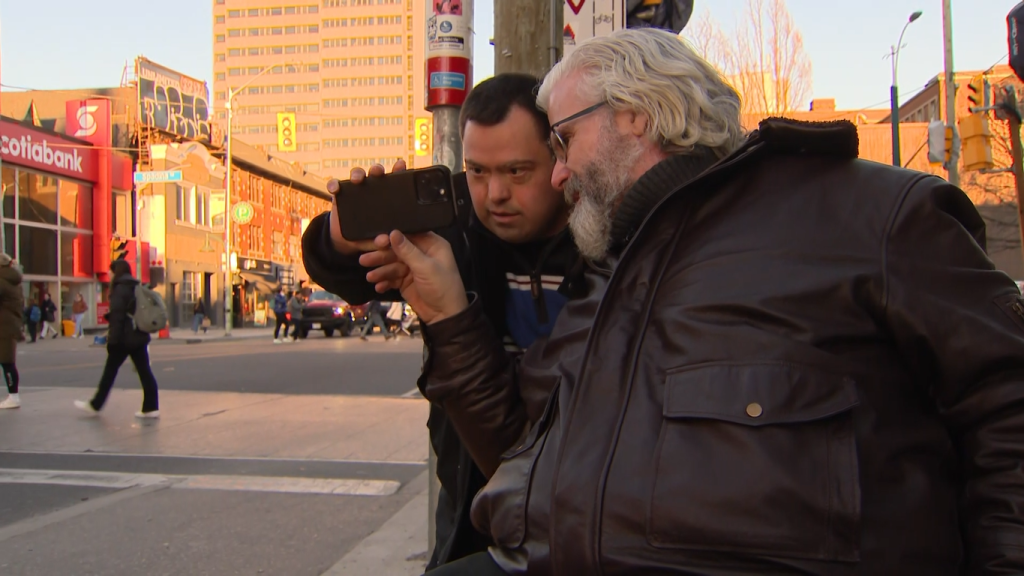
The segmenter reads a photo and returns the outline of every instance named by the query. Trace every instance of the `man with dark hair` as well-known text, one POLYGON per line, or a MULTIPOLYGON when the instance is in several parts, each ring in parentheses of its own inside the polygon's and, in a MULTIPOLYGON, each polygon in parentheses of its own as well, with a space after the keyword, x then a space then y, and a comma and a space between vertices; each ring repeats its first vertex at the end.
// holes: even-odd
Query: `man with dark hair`
MULTIPOLYGON (((499 329, 506 351, 518 355, 538 338, 547 336, 566 299, 560 291, 563 278, 579 258, 567 228, 567 208, 560 190, 550 183, 555 160, 547 140, 550 128, 545 114, 536 108, 535 100, 538 78, 521 74, 502 74, 481 83, 472 90, 462 108, 460 123, 467 172, 455 175, 457 200, 470 195, 473 211, 462 210, 455 227, 442 233, 453 246, 465 286, 479 297, 491 322, 499 329)), ((436 517, 436 545, 427 569, 485 550, 491 541, 473 528, 468 515, 473 498, 486 480, 465 449, 441 406, 432 402, 428 424, 432 446, 438 458, 437 474, 441 484, 436 517)), ((373 284, 366 281, 368 269, 358 264, 359 255, 377 250, 372 241, 348 242, 342 236, 335 203, 331 211, 312 220, 303 238, 303 256, 306 269, 315 282, 355 305, 375 300, 403 300, 396 290, 379 295, 373 284)), ((366 178, 363 169, 355 168, 350 176, 356 184, 366 178)), ((383 175, 384 167, 373 166, 370 175, 383 175)), ((405 170, 405 163, 399 160, 394 170, 405 170)), ((426 358, 424 374, 430 371, 430 358, 426 358)), ((330 182, 329 189, 337 191, 337 181, 330 182)))

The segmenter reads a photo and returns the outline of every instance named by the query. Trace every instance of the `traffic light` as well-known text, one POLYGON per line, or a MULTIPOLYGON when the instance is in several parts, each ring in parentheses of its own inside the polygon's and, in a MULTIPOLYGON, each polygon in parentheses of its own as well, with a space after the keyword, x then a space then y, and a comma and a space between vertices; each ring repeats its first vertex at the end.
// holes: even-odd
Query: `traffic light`
POLYGON ((943 164, 949 162, 951 157, 953 142, 953 128, 944 124, 941 120, 932 120, 928 126, 928 159, 931 164, 943 164))
POLYGON ((431 155, 432 143, 432 123, 430 119, 424 118, 418 118, 415 122, 415 156, 426 156, 431 155))
POLYGON ((976 107, 981 107, 986 105, 985 90, 985 80, 984 75, 978 75, 973 77, 968 84, 968 99, 970 103, 971 112, 976 107))
POLYGON ((123 240, 119 237, 115 235, 110 239, 110 248, 111 252, 110 259, 112 262, 116 260, 123 260, 127 257, 128 251, 127 247, 129 240, 123 240))
POLYGON ((992 134, 989 128, 988 119, 984 113, 974 113, 969 116, 962 118, 959 124, 961 137, 963 144, 963 156, 966 171, 990 169, 994 167, 991 145, 992 134))
POLYGON ((290 112, 280 112, 277 114, 278 134, 278 150, 282 152, 292 152, 296 151, 295 124, 295 114, 290 112))

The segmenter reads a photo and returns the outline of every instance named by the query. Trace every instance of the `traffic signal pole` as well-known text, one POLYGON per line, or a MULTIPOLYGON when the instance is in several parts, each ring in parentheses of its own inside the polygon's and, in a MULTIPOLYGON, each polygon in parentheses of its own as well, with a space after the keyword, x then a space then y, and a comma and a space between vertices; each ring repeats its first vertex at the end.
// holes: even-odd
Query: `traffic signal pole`
MULTIPOLYGON (((951 0, 943 0, 943 25, 944 47, 945 98, 946 118, 947 126, 952 128, 956 134, 956 87, 953 57, 952 19, 951 0)), ((948 181, 953 185, 959 187, 960 183, 959 170, 959 155, 956 149, 956 135, 954 138, 954 148, 952 158, 946 165, 948 173, 948 181)))
MULTIPOLYGON (((447 166, 453 173, 463 171, 463 155, 459 121, 461 107, 472 85, 473 0, 464 0, 460 2, 425 2, 425 20, 427 28, 425 53, 426 67, 426 110, 432 113, 432 164, 447 166)), ((436 456, 428 439, 428 555, 432 553, 435 546, 436 523, 435 518, 440 486, 437 477, 437 463, 436 456)), ((424 349, 424 359, 428 352, 424 349)))

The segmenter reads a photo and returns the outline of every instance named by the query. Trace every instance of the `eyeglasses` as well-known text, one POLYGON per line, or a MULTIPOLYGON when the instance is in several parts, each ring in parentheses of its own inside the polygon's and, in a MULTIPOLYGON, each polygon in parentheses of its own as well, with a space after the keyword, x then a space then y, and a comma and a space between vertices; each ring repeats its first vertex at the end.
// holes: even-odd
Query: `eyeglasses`
POLYGON ((551 125, 551 146, 557 160, 564 164, 567 158, 568 144, 568 140, 561 135, 557 130, 558 127, 569 122, 580 118, 597 110, 606 104, 604 102, 600 102, 555 123, 551 125))

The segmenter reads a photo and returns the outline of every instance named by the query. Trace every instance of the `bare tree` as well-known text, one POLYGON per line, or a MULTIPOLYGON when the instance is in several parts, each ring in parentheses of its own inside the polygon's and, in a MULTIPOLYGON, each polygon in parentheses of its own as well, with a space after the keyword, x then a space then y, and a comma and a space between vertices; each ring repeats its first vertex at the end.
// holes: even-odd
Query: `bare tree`
POLYGON ((802 35, 797 29, 784 0, 749 0, 743 16, 738 22, 731 41, 706 8, 684 31, 684 36, 703 57, 720 69, 741 95, 744 113, 780 114, 801 108, 810 93, 812 73, 810 60, 804 50, 802 35))

